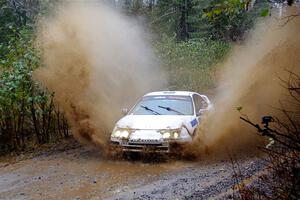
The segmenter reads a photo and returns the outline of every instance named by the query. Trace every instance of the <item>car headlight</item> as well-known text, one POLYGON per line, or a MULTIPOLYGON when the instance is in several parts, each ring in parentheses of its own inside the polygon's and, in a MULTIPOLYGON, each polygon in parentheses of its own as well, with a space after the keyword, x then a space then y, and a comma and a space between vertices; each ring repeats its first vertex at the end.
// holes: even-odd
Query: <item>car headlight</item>
POLYGON ((122 132, 121 130, 120 137, 123 138, 128 138, 129 136, 129 131, 125 130, 123 130, 122 132))
POLYGON ((115 129, 112 133, 111 136, 117 138, 122 138, 127 139, 129 137, 130 133, 128 130, 124 129, 117 129, 119 128, 115 129))
POLYGON ((178 132, 174 132, 173 137, 175 139, 177 139, 179 137, 179 133, 178 132))
POLYGON ((116 137, 120 137, 121 133, 121 131, 119 130, 115 131, 112 133, 112 136, 116 137))
POLYGON ((177 130, 163 131, 161 133, 163 138, 166 139, 178 139, 179 137, 179 131, 181 130, 179 130, 175 129, 177 130))
POLYGON ((165 139, 169 139, 171 137, 171 133, 170 132, 167 132, 163 133, 163 138, 165 139))

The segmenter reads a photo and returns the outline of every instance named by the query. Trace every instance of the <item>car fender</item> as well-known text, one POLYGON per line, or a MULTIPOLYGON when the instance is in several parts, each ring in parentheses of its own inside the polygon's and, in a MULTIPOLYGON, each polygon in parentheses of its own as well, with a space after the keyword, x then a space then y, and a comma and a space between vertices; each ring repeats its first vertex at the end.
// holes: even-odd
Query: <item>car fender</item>
POLYGON ((183 123, 182 126, 182 131, 183 137, 187 137, 186 134, 188 134, 190 138, 192 138, 194 134, 195 130, 197 127, 199 123, 199 119, 196 117, 195 117, 191 119, 190 120, 183 123))

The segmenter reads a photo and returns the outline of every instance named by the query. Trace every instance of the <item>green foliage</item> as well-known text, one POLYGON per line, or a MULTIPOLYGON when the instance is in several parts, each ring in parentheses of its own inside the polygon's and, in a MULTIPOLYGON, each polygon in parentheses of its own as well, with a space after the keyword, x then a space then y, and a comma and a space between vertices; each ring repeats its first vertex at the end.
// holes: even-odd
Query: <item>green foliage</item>
MULTIPOLYGON (((0 111, 10 112, 5 109, 8 109, 19 108, 23 101, 27 102, 30 96, 31 84, 31 79, 32 71, 39 65, 39 60, 32 46, 31 31, 24 27, 16 29, 12 28, 13 35, 8 35, 10 38, 6 41, 2 43, 2 49, 5 49, 5 54, 1 60, 0 66, 3 72, 0 75, 0 111)), ((1 117, 12 117, 8 115, 3 116, 1 117)))
POLYGON ((28 24, 31 20, 28 20, 22 9, 18 10, 20 8, 14 9, 9 3, 9 1, 0 0, 0 5, 2 9, 0 12, 0 22, 1 26, 0 31, 1 35, 0 40, 0 153, 23 149, 27 146, 29 142, 46 143, 58 137, 62 134, 67 137, 67 130, 66 122, 64 118, 55 107, 53 103, 53 94, 48 93, 37 84, 32 78, 32 73, 40 64, 39 54, 33 46, 33 40, 34 36, 32 23, 28 24))
POLYGON ((204 13, 202 17, 207 20, 210 25, 211 23, 211 34, 214 39, 219 39, 229 41, 234 41, 242 39, 244 35, 253 25, 256 18, 260 16, 266 16, 268 13, 268 6, 266 1, 261 1, 260 3, 256 3, 252 9, 251 6, 251 0, 213 0, 208 6, 204 8, 204 13))
POLYGON ((150 26, 157 32, 166 34, 170 36, 175 32, 178 40, 184 40, 198 37, 202 35, 205 29, 208 29, 207 23, 201 18, 201 14, 203 13, 202 8, 208 5, 209 0, 159 0, 149 14, 150 22, 151 20, 150 26))
POLYGON ((235 41, 241 36, 247 27, 249 22, 247 17, 247 13, 245 9, 247 1, 233 0, 215 0, 217 1, 212 1, 210 5, 205 9, 205 13, 203 14, 203 18, 206 18, 211 25, 212 23, 212 34, 214 38, 218 39, 227 40, 231 40, 235 41))
POLYGON ((240 111, 244 108, 242 106, 238 106, 237 108, 236 106, 236 109, 238 112, 242 112, 240 111))
POLYGON ((255 20, 258 17, 262 14, 267 15, 266 9, 268 8, 266 0, 261 1, 251 8, 251 0, 172 0, 161 0, 156 3, 154 7, 148 15, 150 19, 150 26, 157 32, 166 34, 170 36, 175 32, 178 40, 184 40, 205 37, 211 39, 229 41, 235 41, 243 38, 244 34, 252 27, 255 20))
POLYGON ((261 12, 261 16, 264 17, 268 16, 269 14, 269 9, 263 9, 261 12))
POLYGON ((230 46, 224 42, 202 39, 189 40, 184 42, 177 42, 175 35, 171 38, 164 34, 162 41, 156 44, 157 54, 159 56, 169 73, 170 83, 171 89, 186 90, 202 91, 211 87, 214 85, 214 74, 216 69, 216 65, 226 54, 229 50, 230 46))

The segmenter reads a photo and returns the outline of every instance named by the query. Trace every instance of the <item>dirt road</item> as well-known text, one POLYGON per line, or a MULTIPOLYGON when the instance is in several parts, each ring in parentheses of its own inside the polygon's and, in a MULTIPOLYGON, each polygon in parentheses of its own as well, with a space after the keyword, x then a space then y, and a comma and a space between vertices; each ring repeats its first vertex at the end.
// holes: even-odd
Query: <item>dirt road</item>
MULTIPOLYGON (((24 160, 13 164, 8 164, 0 163, 0 199, 193 199, 222 198, 234 183, 232 179, 232 166, 230 162, 225 160, 209 161, 196 161, 198 162, 172 160, 170 161, 163 160, 152 162, 141 160, 114 160, 104 159, 97 150, 81 146, 77 142, 73 141, 65 145, 56 147, 46 151, 31 159, 24 160)), ((250 176, 264 167, 259 158, 253 158, 245 159, 240 164, 243 175, 250 176)))

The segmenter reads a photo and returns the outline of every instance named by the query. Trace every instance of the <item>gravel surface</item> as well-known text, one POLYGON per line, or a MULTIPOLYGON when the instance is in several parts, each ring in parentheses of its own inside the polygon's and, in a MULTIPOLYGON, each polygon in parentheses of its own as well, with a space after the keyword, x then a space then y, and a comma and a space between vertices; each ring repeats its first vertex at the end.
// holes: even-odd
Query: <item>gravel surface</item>
MULTIPOLYGON (((226 198, 226 192, 231 189, 234 184, 232 164, 228 161, 205 162, 201 162, 185 168, 170 174, 161 175, 159 179, 136 188, 119 194, 108 199, 117 199, 121 200, 126 199, 198 199, 220 198, 221 199, 226 198)), ((250 160, 238 161, 240 162, 239 166, 242 174, 245 179, 250 177, 254 174, 264 169, 264 164, 262 160, 258 159, 248 159, 250 160)))
MULTIPOLYGON (((100 152, 94 149, 88 147, 84 147, 72 140, 66 144, 56 146, 46 151, 38 153, 32 158, 13 163, 0 163, 0 200, 11 199, 121 199, 206 199, 210 198, 217 199, 224 199, 234 184, 232 163, 228 160, 209 160, 195 161, 173 160, 169 161, 163 160, 153 162, 148 160, 114 160, 104 159, 100 152)), ((252 156, 239 160, 239 168, 245 179, 248 178, 264 169, 264 165, 263 160, 252 156)))

